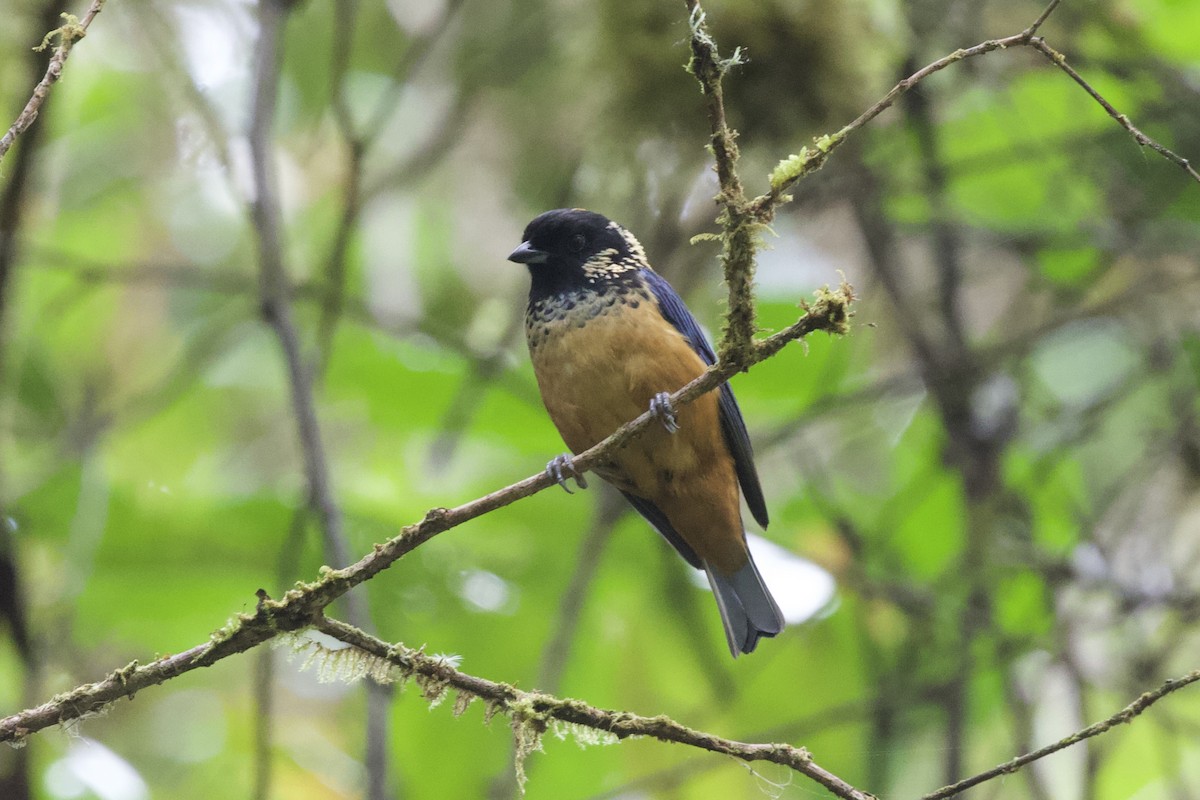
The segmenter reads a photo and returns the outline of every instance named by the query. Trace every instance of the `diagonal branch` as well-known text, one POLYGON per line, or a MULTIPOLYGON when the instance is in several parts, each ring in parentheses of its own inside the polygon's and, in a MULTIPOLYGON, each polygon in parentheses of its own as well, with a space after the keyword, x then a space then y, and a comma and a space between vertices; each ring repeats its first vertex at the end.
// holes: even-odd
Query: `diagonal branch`
MULTIPOLYGON (((816 781, 838 797, 868 800, 875 797, 855 788, 816 764, 806 749, 786 744, 749 744, 726 739, 686 727, 665 716, 646 717, 626 712, 599 709, 577 700, 560 698, 541 692, 528 692, 461 672, 442 659, 399 645, 390 645, 347 624, 322 617, 314 625, 321 632, 399 668, 402 676, 419 678, 427 689, 431 683, 442 691, 450 688, 484 699, 495 711, 543 725, 552 719, 610 733, 622 739, 632 736, 648 736, 663 741, 683 744, 749 761, 767 761, 786 766, 816 781)), ((1200 669, 1168 680, 1155 689, 1145 693, 1118 712, 1051 745, 1026 754, 967 779, 924 796, 921 800, 944 800, 977 785, 1014 772, 1035 761, 1133 720, 1162 698, 1200 680, 1200 669)))
POLYGON ((781 162, 771 174, 769 191, 749 202, 749 209, 757 219, 765 223, 770 222, 777 206, 788 199, 787 192, 796 182, 823 166, 830 153, 845 142, 848 136, 862 128, 923 80, 959 61, 1014 47, 1032 47, 1061 69, 1086 91, 1115 120, 1131 134, 1139 145, 1148 147, 1185 170, 1192 179, 1200 183, 1200 175, 1188 160, 1168 149, 1136 128, 1125 115, 1119 112, 1067 63, 1065 56, 1054 50, 1037 34, 1043 24, 1059 4, 1060 0, 1053 0, 1027 29, 1015 35, 985 41, 965 49, 960 49, 924 67, 898 83, 881 99, 836 133, 816 138, 813 149, 804 146, 798 153, 781 162))
POLYGON ((838 132, 816 138, 812 149, 805 147, 779 164, 770 175, 768 192, 748 200, 736 169, 739 153, 735 142, 736 132, 729 127, 723 101, 722 80, 730 68, 741 62, 738 50, 728 59, 720 59, 716 43, 708 32, 705 13, 698 0, 684 0, 689 12, 691 58, 687 67, 701 85, 711 129, 710 145, 721 190, 716 199, 722 205, 722 264, 728 291, 728 309, 724 334, 719 348, 722 359, 742 360, 754 346, 753 337, 757 331, 753 287, 758 232, 772 221, 777 207, 791 199, 787 192, 793 185, 822 166, 833 151, 926 78, 962 60, 1013 47, 1028 46, 1038 50, 1075 80, 1115 119, 1133 135, 1138 144, 1149 147, 1186 170, 1190 176, 1200 182, 1200 174, 1184 159, 1141 132, 1081 77, 1037 33, 1062 0, 1053 0, 1025 30, 1011 36, 984 41, 970 48, 958 50, 930 64, 899 82, 882 98, 838 132))
POLYGON ((799 180, 821 168, 832 151, 844 143, 849 136, 862 128, 926 78, 958 62, 1006 48, 1029 45, 1039 29, 1060 2, 1053 0, 1033 24, 1018 34, 1002 38, 988 40, 965 49, 959 49, 929 64, 896 84, 889 92, 850 123, 835 133, 817 138, 813 149, 802 147, 800 152, 781 162, 771 174, 769 191, 751 201, 752 211, 765 222, 770 222, 777 206, 788 199, 787 191, 799 180))
MULTIPOLYGON (((556 483, 544 470, 509 486, 451 509, 435 507, 419 522, 406 527, 399 535, 379 545, 357 562, 343 569, 324 568, 318 581, 298 585, 276 602, 259 589, 259 602, 254 614, 239 614, 203 644, 144 665, 133 662, 96 683, 80 686, 37 707, 0 719, 0 742, 18 742, 45 728, 96 713, 113 702, 193 670, 213 665, 224 658, 252 649, 282 633, 313 625, 328 605, 440 533, 536 493, 556 483)), ((834 291, 822 291, 797 322, 763 341, 744 362, 721 362, 670 396, 677 408, 720 386, 735 374, 774 355, 788 343, 819 330, 838 334, 846 332, 853 291, 847 284, 834 291)), ((648 410, 573 460, 580 472, 608 459, 611 453, 659 421, 648 410)))
POLYGON ((65 24, 59 28, 47 34, 38 50, 46 48, 52 37, 58 36, 59 40, 44 76, 35 87, 29 100, 13 124, 0 140, 0 160, 2 160, 17 138, 35 122, 52 85, 60 79, 67 58, 75 43, 84 37, 89 26, 104 5, 104 0, 94 0, 81 20, 69 14, 62 14, 65 24))
MULTIPOLYGON (((32 129, 21 148, 3 174, 6 180, 0 194, 0 331, 4 330, 13 293, 14 276, 22 247, 19 239, 23 220, 29 207, 28 195, 34 183, 32 177, 39 143, 45 132, 45 125, 32 129)), ((49 28, 59 17, 59 11, 66 3, 46 2, 37 20, 40 27, 49 28)), ((36 48, 26 55, 31 80, 43 71, 43 58, 36 48)), ((4 354, 0 352, 0 375, 5 371, 4 354)), ((29 113, 28 105, 23 115, 29 113)), ((50 60, 57 58, 57 51, 50 60)), ((42 96, 39 105, 46 99, 42 96)))
POLYGON ((1082 88, 1104 109, 1107 114, 1121 125, 1134 139, 1138 145, 1150 148, 1181 168, 1194 180, 1200 184, 1200 175, 1187 159, 1180 156, 1150 137, 1134 126, 1127 116, 1119 111, 1067 63, 1066 57, 1048 45, 1042 37, 1034 37, 1027 43, 1065 73, 1082 88))
POLYGON ((1120 711, 1102 721, 1096 723, 1050 745, 1020 756, 986 771, 923 796, 920 800, 942 800, 957 795, 970 788, 1000 776, 1012 773, 1033 762, 1085 740, 1102 734, 1121 724, 1130 722, 1163 697, 1200 680, 1200 668, 1180 677, 1168 680, 1154 690, 1144 693, 1120 711))

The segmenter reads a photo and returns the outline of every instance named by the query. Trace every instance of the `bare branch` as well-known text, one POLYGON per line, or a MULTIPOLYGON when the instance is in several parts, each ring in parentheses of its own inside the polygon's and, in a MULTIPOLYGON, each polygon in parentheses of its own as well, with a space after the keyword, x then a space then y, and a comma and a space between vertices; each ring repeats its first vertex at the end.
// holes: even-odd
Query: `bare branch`
POLYGON ((1034 33, 1057 4, 1052 4, 1035 23, 1021 33, 1004 38, 988 40, 966 49, 960 49, 931 63, 898 83, 881 99, 836 133, 816 138, 814 149, 805 147, 797 154, 782 162, 771 175, 769 191, 750 202, 755 215, 768 222, 773 216, 775 208, 787 199, 787 190, 805 176, 821 168, 831 153, 845 142, 847 137, 856 132, 892 105, 902 96, 926 78, 960 61, 1010 47, 1028 45, 1034 37, 1034 33))
POLYGON ((1050 745, 1010 760, 991 769, 923 796, 922 800, 941 800, 957 795, 974 786, 1000 776, 1012 773, 1033 762, 1085 740, 1102 734, 1121 724, 1130 722, 1163 697, 1200 680, 1200 670, 1195 670, 1180 677, 1168 680, 1156 689, 1143 694, 1136 700, 1115 714, 1050 745))
MULTIPOLYGON (((335 497, 326 453, 317 416, 312 373, 303 356, 299 333, 292 314, 290 281, 283 260, 284 244, 272 139, 283 49, 282 39, 288 15, 294 4, 289 0, 259 0, 260 32, 254 78, 249 138, 255 195, 250 211, 257 240, 261 309, 264 320, 272 328, 283 352, 297 431, 303 455, 308 491, 307 504, 318 516, 327 560, 340 567, 348 563, 351 557, 344 529, 342 512, 335 497)), ((387 797, 387 707, 391 689, 368 682, 366 757, 369 784, 368 797, 375 800, 387 797)), ((351 594, 345 598, 347 616, 361 628, 373 630, 370 612, 363 597, 351 594)))
POLYGON ((886 95, 837 133, 816 138, 814 149, 802 148, 800 152, 781 162, 770 178, 771 187, 769 191, 751 201, 749 208, 762 222, 770 222, 776 207, 787 199, 787 190, 799 180, 822 166, 832 151, 844 143, 846 137, 863 127, 924 79, 959 61, 1010 47, 1028 46, 1043 54, 1077 83, 1104 108, 1106 112, 1131 134, 1139 145, 1148 147, 1185 170, 1193 180, 1200 182, 1200 175, 1188 160, 1171 151, 1136 128, 1125 115, 1120 113, 1073 69, 1066 62, 1066 58, 1045 43, 1044 39, 1035 35, 1061 0, 1053 0, 1037 19, 1021 33, 1012 36, 984 41, 972 47, 958 50, 930 64, 897 83, 886 95))
MULTIPOLYGON (((250 210, 257 242, 262 316, 275 333, 284 355, 294 414, 304 460, 310 504, 320 519, 327 557, 336 564, 345 565, 350 558, 344 536, 341 512, 333 493, 326 454, 317 417, 311 375, 302 355, 299 334, 292 315, 291 299, 292 289, 283 260, 284 242, 271 136, 273 127, 281 54, 280 38, 290 5, 282 0, 263 0, 260 5, 260 38, 255 69, 253 102, 249 135, 255 196, 250 210)), ((359 625, 356 614, 351 617, 359 625)))
POLYGON ((1134 138, 1138 145, 1150 148, 1181 168, 1195 181, 1200 184, 1200 175, 1187 159, 1180 156, 1145 134, 1133 124, 1125 114, 1121 113, 1067 63, 1066 56, 1050 47, 1042 37, 1034 37, 1027 43, 1044 56, 1065 73, 1089 94, 1098 104, 1134 138))

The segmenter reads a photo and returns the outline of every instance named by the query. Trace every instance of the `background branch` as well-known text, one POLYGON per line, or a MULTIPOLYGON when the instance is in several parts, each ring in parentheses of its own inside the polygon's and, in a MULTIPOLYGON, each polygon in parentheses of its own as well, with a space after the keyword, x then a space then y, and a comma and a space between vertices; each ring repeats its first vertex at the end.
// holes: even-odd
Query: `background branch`
POLYGON ((1126 707, 1107 718, 1072 734, 1052 744, 1010 760, 991 769, 925 795, 921 800, 941 800, 958 795, 970 788, 1000 776, 1013 773, 1027 765, 1073 745, 1107 732, 1120 725, 1129 723, 1162 698, 1200 680, 1200 669, 1176 678, 1167 680, 1157 688, 1144 693, 1126 707))
POLYGON ((1148 147, 1160 155, 1181 168, 1196 182, 1200 184, 1200 175, 1187 159, 1180 156, 1145 134, 1132 124, 1128 116, 1120 112, 1078 73, 1070 66, 1065 55, 1053 49, 1040 37, 1031 37, 1027 43, 1065 73, 1091 96, 1105 111, 1112 118, 1132 136, 1139 146, 1148 147))
POLYGON ((1200 177, 1189 162, 1144 134, 1132 125, 1126 116, 1120 113, 1067 64, 1065 57, 1051 48, 1036 33, 1062 0, 1053 0, 1033 24, 1020 33, 1007 37, 985 41, 965 49, 960 49, 927 65, 899 82, 882 98, 836 133, 817 138, 814 149, 805 148, 780 164, 772 174, 770 190, 750 202, 749 208, 757 219, 768 222, 773 218, 774 210, 785 197, 788 189, 801 178, 821 168, 831 152, 843 144, 848 136, 862 128, 925 79, 953 64, 999 50, 1023 46, 1031 47, 1044 55, 1073 79, 1143 146, 1149 146, 1165 158, 1183 168, 1195 180, 1200 181, 1200 177))
MULTIPOLYGON (((60 72, 71 43, 66 41, 49 56, 50 68, 45 65, 46 58, 41 48, 32 48, 25 54, 24 65, 31 83, 40 74, 45 74, 21 116, 5 137, 10 144, 0 144, 5 150, 22 130, 28 131, 13 159, 0 174, 5 180, 0 196, 0 382, 9 375, 10 311, 18 284, 15 278, 22 251, 19 239, 28 210, 36 164, 47 127, 33 124, 34 119, 44 110, 49 86, 60 72), (59 59, 58 72, 51 72, 55 59, 59 59)), ((21 705, 36 703, 41 694, 41 653, 36 629, 30 626, 26 566, 12 526, 0 521, 0 629, 7 628, 20 663, 21 705)), ((30 752, 24 749, 0 755, 0 796, 14 800, 27 800, 33 796, 30 752)), ((45 2, 34 19, 37 31, 51 30, 64 8, 65 2, 45 2)), ((6 468, 0 475, 0 519, 8 521, 11 510, 7 491, 9 476, 6 468)), ((11 446, 5 441, 1 464, 11 464, 11 446)))
MULTIPOLYGON (((260 29, 250 121, 249 136, 255 194, 250 210, 257 239, 262 315, 275 334, 284 359, 298 437, 304 461, 308 504, 319 520, 327 560, 341 567, 351 560, 342 511, 334 495, 328 459, 317 416, 312 370, 305 359, 291 304, 292 289, 283 258, 285 249, 273 144, 273 132, 285 28, 294 0, 259 0, 260 29)), ((389 751, 388 718, 391 690, 369 680, 366 685, 368 697, 366 716, 366 760, 369 799, 384 800, 392 795, 388 773, 389 751)), ((360 595, 347 594, 344 599, 348 618, 359 628, 374 630, 368 606, 360 595)), ((334 277, 337 316, 341 313, 340 285, 344 278, 339 269, 334 277)), ((347 232, 357 208, 352 203, 345 213, 351 217, 343 226, 347 232)), ((332 337, 332 322, 322 324, 323 335, 332 337)), ((334 255, 339 266, 344 253, 334 255)))

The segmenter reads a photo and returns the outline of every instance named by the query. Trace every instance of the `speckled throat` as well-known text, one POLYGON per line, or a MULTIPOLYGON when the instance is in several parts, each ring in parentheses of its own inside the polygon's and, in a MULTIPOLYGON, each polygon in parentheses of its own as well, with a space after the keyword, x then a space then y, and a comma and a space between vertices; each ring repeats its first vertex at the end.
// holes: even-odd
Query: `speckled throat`
POLYGON ((526 335, 531 351, 535 351, 549 338, 560 335, 572 329, 583 328, 590 320, 655 302, 649 290, 634 270, 594 284, 550 294, 537 294, 531 292, 525 319, 526 335))

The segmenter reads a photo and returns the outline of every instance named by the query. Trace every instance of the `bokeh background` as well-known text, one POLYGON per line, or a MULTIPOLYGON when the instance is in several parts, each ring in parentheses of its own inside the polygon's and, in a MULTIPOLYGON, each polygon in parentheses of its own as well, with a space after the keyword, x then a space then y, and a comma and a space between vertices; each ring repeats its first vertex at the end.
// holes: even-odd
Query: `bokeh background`
MULTIPOLYGON (((879 118, 802 185, 776 221, 758 270, 761 325, 780 329, 816 287, 847 277, 861 296, 849 337, 817 335, 733 381, 755 442, 772 521, 758 556, 794 624, 751 656, 730 661, 710 595, 663 542, 602 488, 571 496, 552 489, 442 535, 359 589, 362 612, 382 638, 461 657, 466 672, 682 722, 736 739, 793 741, 851 783, 885 797, 912 797, 1068 734, 1200 662, 1200 271, 1200 185, 1134 141, 1058 69, 1027 48, 954 64, 879 118)), ((333 560, 310 505, 282 350, 261 316, 249 125, 259 9, 244 0, 111 0, 70 59, 37 125, 0 164, 0 713, 10 713, 126 664, 199 644, 264 588, 274 595, 333 560)), ((273 146, 282 199, 282 252, 348 552, 356 557, 435 506, 461 503, 537 471, 563 447, 541 407, 522 339, 525 271, 505 260, 529 217, 550 207, 588 206, 626 224, 713 332, 724 308, 716 245, 688 240, 716 228, 705 113, 687 61, 685 4, 620 0, 309 0, 288 7, 273 146)), ((514 798, 510 733, 503 719, 486 726, 478 703, 458 719, 411 688, 389 697, 303 671, 285 647, 240 656, 119 703, 103 716, 38 734, 22 751, 0 748, 2 798, 514 798)), ((726 55, 740 45, 748 59, 725 87, 750 192, 778 160, 854 118, 904 74, 956 48, 1023 30, 1043 8, 1034 2, 710 0, 708 23, 726 55)), ((1200 5, 1190 0, 1102 0, 1059 7, 1042 33, 1142 129, 1185 156, 1200 157, 1200 5)), ((1184 689, 1132 724, 970 793, 977 798, 1181 800, 1200 796, 1200 695, 1184 689)), ((528 763, 528 798, 812 798, 823 791, 791 774, 649 741, 580 748, 552 737, 528 763)), ((0 119, 13 120, 46 62, 32 50, 63 8, 41 0, 0 0, 0 119)))

